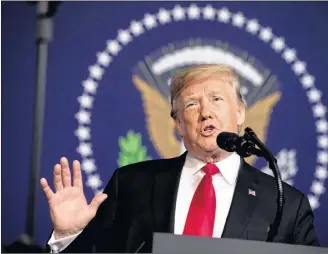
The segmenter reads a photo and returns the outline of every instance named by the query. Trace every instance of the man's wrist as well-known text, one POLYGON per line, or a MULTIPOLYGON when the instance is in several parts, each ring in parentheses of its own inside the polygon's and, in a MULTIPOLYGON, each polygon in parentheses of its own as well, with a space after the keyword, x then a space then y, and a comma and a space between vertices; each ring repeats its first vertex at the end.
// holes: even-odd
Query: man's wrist
POLYGON ((54 236, 55 240, 58 240, 68 237, 75 235, 83 230, 81 229, 79 230, 72 230, 62 231, 58 231, 54 230, 54 236))

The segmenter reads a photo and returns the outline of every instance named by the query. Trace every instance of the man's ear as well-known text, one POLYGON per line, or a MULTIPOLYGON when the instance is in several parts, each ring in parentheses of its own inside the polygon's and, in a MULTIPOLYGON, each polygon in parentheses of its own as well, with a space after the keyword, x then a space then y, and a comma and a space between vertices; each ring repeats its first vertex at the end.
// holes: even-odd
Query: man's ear
POLYGON ((180 137, 183 137, 183 127, 181 122, 177 116, 176 116, 174 120, 175 127, 180 137))
POLYGON ((246 110, 244 105, 240 103, 238 103, 237 112, 237 124, 238 126, 242 126, 244 124, 245 120, 245 118, 246 110))

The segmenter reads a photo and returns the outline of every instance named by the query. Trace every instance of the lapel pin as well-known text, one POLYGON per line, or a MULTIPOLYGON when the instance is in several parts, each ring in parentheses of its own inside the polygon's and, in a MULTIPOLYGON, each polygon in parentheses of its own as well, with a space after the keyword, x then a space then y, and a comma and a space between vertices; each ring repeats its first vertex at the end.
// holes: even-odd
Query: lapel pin
POLYGON ((256 192, 254 190, 248 189, 248 195, 256 196, 256 192))

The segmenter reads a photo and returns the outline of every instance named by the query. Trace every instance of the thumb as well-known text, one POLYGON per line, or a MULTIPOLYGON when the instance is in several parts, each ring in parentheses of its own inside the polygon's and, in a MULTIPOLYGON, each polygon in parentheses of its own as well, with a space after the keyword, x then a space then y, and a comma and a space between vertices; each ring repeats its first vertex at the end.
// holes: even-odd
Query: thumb
POLYGON ((107 198, 107 194, 100 194, 96 195, 93 199, 90 204, 90 207, 96 211, 97 211, 102 202, 107 198))

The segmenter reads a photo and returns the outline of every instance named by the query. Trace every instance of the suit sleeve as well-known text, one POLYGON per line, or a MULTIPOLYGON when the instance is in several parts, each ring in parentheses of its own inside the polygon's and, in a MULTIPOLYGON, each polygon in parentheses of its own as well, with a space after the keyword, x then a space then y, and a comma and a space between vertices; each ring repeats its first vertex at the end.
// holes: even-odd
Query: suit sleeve
POLYGON ((104 191, 108 196, 106 200, 102 203, 98 209, 96 216, 89 223, 84 229, 81 234, 76 237, 73 242, 68 245, 62 252, 65 253, 89 253, 97 251, 97 249, 102 244, 104 240, 108 243, 112 239, 111 245, 113 245, 113 249, 115 249, 114 230, 113 230, 115 222, 117 202, 118 196, 118 170, 116 170, 112 176, 106 187, 104 191))
POLYGON ((295 244, 306 245, 319 246, 319 241, 316 234, 314 226, 314 216, 311 207, 307 198, 303 193, 300 203, 296 217, 294 226, 293 235, 293 241, 295 244))

